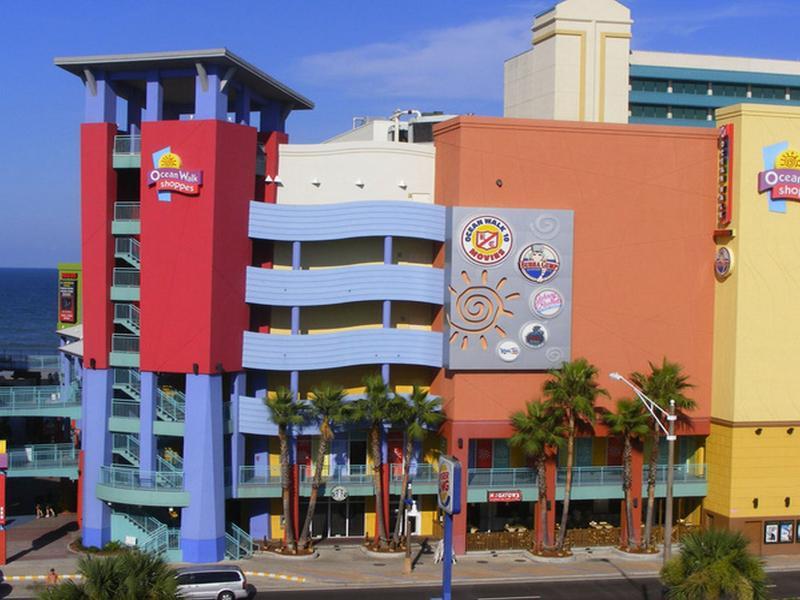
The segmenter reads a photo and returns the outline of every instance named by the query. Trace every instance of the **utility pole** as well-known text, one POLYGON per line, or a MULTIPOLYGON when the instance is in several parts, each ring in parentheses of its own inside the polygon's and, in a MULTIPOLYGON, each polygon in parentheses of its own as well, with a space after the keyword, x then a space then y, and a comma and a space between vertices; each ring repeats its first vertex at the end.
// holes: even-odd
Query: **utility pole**
POLYGON ((675 430, 675 423, 677 418, 675 414, 675 403, 674 399, 670 399, 669 406, 669 413, 667 417, 669 430, 667 437, 668 443, 668 462, 667 481, 664 534, 664 554, 663 558, 665 564, 671 557, 673 509, 674 466, 675 430))

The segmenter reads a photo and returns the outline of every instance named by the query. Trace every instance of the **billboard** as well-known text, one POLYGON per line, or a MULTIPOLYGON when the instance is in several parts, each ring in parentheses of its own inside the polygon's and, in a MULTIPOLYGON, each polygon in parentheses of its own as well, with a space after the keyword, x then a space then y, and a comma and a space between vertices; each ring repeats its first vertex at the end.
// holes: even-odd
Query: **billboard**
POLYGON ((448 210, 445 307, 446 319, 444 342, 445 367, 454 370, 546 370, 559 367, 562 362, 570 360, 573 252, 573 212, 568 210, 512 209, 454 207, 448 210))
POLYGON ((77 323, 78 284, 76 273, 60 273, 58 292, 59 322, 64 323, 77 323))

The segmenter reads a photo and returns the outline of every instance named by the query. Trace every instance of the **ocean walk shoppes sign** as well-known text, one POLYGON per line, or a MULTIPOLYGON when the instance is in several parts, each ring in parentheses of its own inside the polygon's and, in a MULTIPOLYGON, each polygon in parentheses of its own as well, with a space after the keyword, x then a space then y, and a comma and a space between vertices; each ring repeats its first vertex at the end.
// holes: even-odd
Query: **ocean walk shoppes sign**
POLYGON ((793 200, 800 201, 800 152, 790 149, 780 153, 776 159, 774 168, 760 172, 758 178, 758 189, 759 193, 770 191, 772 200, 793 200))

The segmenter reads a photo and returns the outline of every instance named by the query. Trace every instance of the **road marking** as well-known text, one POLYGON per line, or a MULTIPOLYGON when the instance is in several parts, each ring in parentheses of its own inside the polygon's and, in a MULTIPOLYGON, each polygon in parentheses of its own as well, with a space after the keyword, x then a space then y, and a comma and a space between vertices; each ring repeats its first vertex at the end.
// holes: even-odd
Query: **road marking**
MULTIPOLYGON (((45 580, 47 575, 16 575, 14 576, 4 576, 2 581, 24 581, 45 580)), ((69 574, 65 575, 59 575, 59 579, 81 579, 83 575, 77 574, 69 574)))
POLYGON ((245 576, 262 577, 277 579, 302 583, 306 582, 306 578, 302 577, 266 572, 244 571, 245 576))
POLYGON ((534 596, 524 596, 502 597, 482 597, 477 600, 532 600, 541 599, 541 596, 536 595, 534 596))

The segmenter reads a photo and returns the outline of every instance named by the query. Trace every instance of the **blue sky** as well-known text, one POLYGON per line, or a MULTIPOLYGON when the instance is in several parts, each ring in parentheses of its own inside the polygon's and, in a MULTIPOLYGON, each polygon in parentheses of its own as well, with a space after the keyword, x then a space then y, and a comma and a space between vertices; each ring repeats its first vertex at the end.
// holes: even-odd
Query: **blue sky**
MULTIPOLYGON (((490 115, 502 114, 502 60, 529 48, 531 17, 554 2, 511 0, 406 0, 400 3, 383 0, 181 0, 166 3, 147 0, 106 2, 41 0, 35 3, 3 2, 0 48, 7 62, 6 77, 0 89, 0 208, 0 267, 54 267, 58 261, 79 261, 79 157, 78 134, 83 108, 83 89, 78 79, 53 66, 52 57, 59 56, 227 47, 315 101, 317 109, 293 114, 287 125, 292 142, 316 142, 349 128, 355 115, 387 115, 397 107, 490 115)), ((798 60, 800 55, 796 32, 797 2, 787 0, 623 0, 634 11, 633 49, 734 55, 798 60)))

